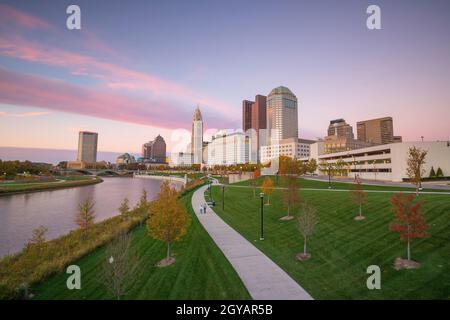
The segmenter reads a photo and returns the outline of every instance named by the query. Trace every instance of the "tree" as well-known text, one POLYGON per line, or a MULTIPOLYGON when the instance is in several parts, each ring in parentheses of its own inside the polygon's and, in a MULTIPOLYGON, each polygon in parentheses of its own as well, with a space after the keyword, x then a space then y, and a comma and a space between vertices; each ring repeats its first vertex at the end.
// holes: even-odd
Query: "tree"
POLYGON ((45 226, 41 226, 37 228, 35 228, 32 232, 32 238, 28 241, 27 245, 27 249, 36 248, 39 254, 40 253, 44 250, 45 246, 46 238, 46 234, 48 230, 45 226))
POLYGON ((268 177, 266 177, 263 182, 262 187, 262 192, 267 196, 268 202, 267 200, 267 205, 270 205, 270 196, 274 191, 274 187, 272 179, 268 177))
POLYGON ((410 194, 406 195, 402 193, 392 195, 391 200, 391 206, 396 218, 390 225, 390 231, 397 232, 400 234, 400 240, 407 242, 407 260, 411 261, 411 250, 410 246, 413 239, 418 238, 424 238, 429 235, 425 232, 428 230, 428 226, 425 221, 425 219, 421 212, 421 203, 419 202, 414 203, 414 196, 410 194))
POLYGON ((421 186, 421 182, 422 176, 426 173, 423 167, 425 163, 425 158, 427 154, 427 151, 420 148, 410 147, 408 152, 407 167, 407 174, 413 184, 416 185, 416 196, 418 196, 421 186))
POLYGON ((256 191, 258 180, 259 175, 260 177, 260 173, 259 169, 256 169, 252 174, 252 179, 250 180, 250 184, 253 190, 253 196, 255 199, 256 195, 256 191))
POLYGON ((307 172, 311 174, 314 174, 317 169, 318 166, 317 163, 316 159, 313 158, 309 160, 307 164, 307 172))
POLYGON ((190 222, 190 217, 183 205, 178 202, 178 192, 175 188, 171 188, 168 181, 164 181, 161 186, 160 192, 158 198, 150 205, 150 219, 147 220, 147 225, 150 236, 158 240, 164 241, 167 245, 167 254, 166 258, 160 261, 158 265, 161 266, 166 266, 175 262, 175 258, 171 257, 171 244, 176 241, 179 241, 187 232, 190 222))
POLYGON ((95 211, 93 210, 94 204, 90 199, 87 199, 87 200, 83 202, 78 205, 78 211, 75 217, 75 223, 79 226, 82 231, 82 238, 83 240, 87 239, 88 235, 88 231, 95 221, 95 211))
POLYGON ((362 205, 366 203, 367 203, 367 193, 362 190, 361 185, 361 183, 358 178, 355 182, 354 186, 354 190, 352 190, 350 194, 352 202, 359 206, 359 215, 354 219, 357 220, 362 220, 366 218, 362 215, 362 205))
POLYGON ((142 192, 142 193, 138 203, 135 209, 138 213, 142 215, 142 218, 140 224, 141 226, 142 224, 142 219, 144 220, 147 218, 148 218, 150 202, 147 200, 148 194, 147 192, 143 187, 142 192))
POLYGON ((429 178, 435 178, 436 177, 436 173, 433 166, 432 167, 430 171, 429 178))
POLYGON ((301 214, 298 218, 298 228, 304 240, 304 244, 303 253, 298 254, 297 257, 300 260, 304 260, 309 259, 311 255, 307 251, 307 240, 312 234, 314 230, 315 226, 319 221, 316 215, 316 209, 311 204, 304 202, 301 208, 301 214))
POLYGON ((132 288, 133 282, 137 279, 140 272, 139 267, 139 261, 137 257, 130 252, 131 242, 131 236, 126 233, 120 235, 109 244, 106 246, 106 257, 102 265, 101 280, 108 291, 119 301, 132 288))
POLYGON ((319 170, 325 173, 328 177, 329 184, 329 188, 331 188, 331 178, 333 175, 335 171, 335 166, 333 163, 322 160, 320 164, 319 170))
POLYGON ((341 159, 339 159, 335 164, 335 171, 338 175, 343 176, 348 174, 347 163, 341 159))
POLYGON ((122 217, 124 218, 128 215, 130 211, 129 202, 128 198, 124 198, 119 208, 118 209, 122 217))
POLYGON ((436 173, 436 177, 444 177, 444 175, 442 170, 439 166, 436 173))
POLYGON ((299 186, 296 178, 294 177, 289 177, 288 180, 287 184, 287 188, 283 190, 283 201, 285 205, 286 205, 288 209, 288 215, 282 218, 284 220, 290 220, 293 218, 290 213, 291 213, 291 209, 296 209, 298 206, 300 202, 299 190, 299 186))

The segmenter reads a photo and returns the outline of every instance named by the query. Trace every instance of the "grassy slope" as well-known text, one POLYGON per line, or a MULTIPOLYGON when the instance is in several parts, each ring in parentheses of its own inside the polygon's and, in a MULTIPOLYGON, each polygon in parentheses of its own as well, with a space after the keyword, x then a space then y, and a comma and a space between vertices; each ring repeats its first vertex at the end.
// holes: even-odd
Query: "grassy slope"
MULTIPOLYGON (((312 254, 312 259, 305 262, 298 262, 294 256, 303 250, 303 241, 297 229, 297 220, 283 221, 278 220, 287 212, 281 204, 281 191, 276 191, 271 198, 271 206, 265 206, 265 241, 259 241, 260 216, 259 211, 259 199, 253 199, 253 190, 244 188, 226 188, 225 213, 221 209, 221 205, 216 206, 215 210, 224 220, 265 253, 287 272, 317 299, 450 299, 450 195, 423 195, 419 197, 424 203, 423 211, 430 228, 431 238, 414 240, 412 247, 412 257, 423 264, 419 270, 395 271, 392 266, 395 258, 399 256, 405 257, 405 244, 399 241, 399 236, 389 231, 388 226, 394 217, 390 210, 390 193, 369 193, 369 203, 362 208, 367 220, 357 222, 353 219, 358 209, 350 202, 348 192, 301 191, 301 200, 307 200, 317 208, 320 221, 309 243, 309 250, 312 254), (382 273, 381 284, 382 290, 368 290, 366 286, 366 267, 372 264, 380 265, 382 273)), ((221 204, 221 190, 217 187, 213 187, 213 197, 221 204)), ((314 181, 315 186, 321 182, 314 181)), ((324 188, 328 185, 322 182, 324 188)))
MULTIPOLYGON (((249 294, 236 273, 229 263, 194 216, 189 232, 182 241, 173 245, 173 251, 177 260, 174 265, 164 268, 158 268, 154 265, 165 256, 166 248, 163 243, 152 239, 148 236, 146 226, 139 227, 132 231, 133 240, 132 249, 140 258, 144 271, 141 277, 134 283, 133 288, 125 298, 130 299, 250 299, 249 294)), ((64 273, 52 277, 40 285, 33 288, 33 292, 37 294, 36 299, 111 299, 112 297, 104 288, 101 282, 97 280, 101 263, 106 259, 104 249, 102 248, 82 258, 76 264, 80 266, 82 274, 82 290, 68 290, 66 286, 66 280, 68 276, 64 273)), ((192 215, 191 201, 192 191, 181 199, 192 215)))

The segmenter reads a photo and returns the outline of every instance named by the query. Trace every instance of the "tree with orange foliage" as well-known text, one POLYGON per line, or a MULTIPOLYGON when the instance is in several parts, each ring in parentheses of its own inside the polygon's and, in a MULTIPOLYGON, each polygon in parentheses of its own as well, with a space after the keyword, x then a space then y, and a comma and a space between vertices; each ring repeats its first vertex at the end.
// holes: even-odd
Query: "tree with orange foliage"
POLYGON ((267 205, 270 205, 270 196, 274 191, 274 186, 273 182, 271 178, 267 177, 263 182, 262 187, 262 192, 267 196, 268 202, 267 200, 267 205))
POLYGON ((159 196, 150 206, 150 217, 147 221, 147 226, 150 236, 158 240, 164 241, 167 245, 167 253, 166 258, 160 261, 158 265, 162 267, 169 265, 175 262, 175 258, 171 257, 171 244, 181 239, 187 232, 191 220, 189 215, 183 205, 179 203, 178 198, 179 193, 176 189, 171 187, 168 181, 164 181, 161 186, 159 196))
POLYGON ((258 179, 258 178, 261 174, 259 169, 257 169, 252 173, 252 177, 250 181, 250 184, 253 190, 253 196, 255 199, 256 195, 256 190, 258 179))
POLYGON ((359 179, 356 179, 354 187, 354 191, 353 189, 350 194, 351 198, 351 199, 355 204, 359 206, 359 215, 355 217, 355 220, 362 220, 366 218, 362 215, 362 205, 366 203, 367 203, 367 193, 363 191, 361 187, 361 183, 359 179))
POLYGON ((421 202, 414 202, 414 195, 410 194, 406 195, 402 193, 398 193, 393 195, 391 199, 392 210, 396 216, 396 219, 390 225, 390 230, 394 232, 399 232, 401 241, 406 241, 407 245, 407 258, 409 262, 411 259, 411 241, 416 238, 423 238, 428 237, 427 231, 429 227, 426 223, 424 217, 421 212, 421 202))

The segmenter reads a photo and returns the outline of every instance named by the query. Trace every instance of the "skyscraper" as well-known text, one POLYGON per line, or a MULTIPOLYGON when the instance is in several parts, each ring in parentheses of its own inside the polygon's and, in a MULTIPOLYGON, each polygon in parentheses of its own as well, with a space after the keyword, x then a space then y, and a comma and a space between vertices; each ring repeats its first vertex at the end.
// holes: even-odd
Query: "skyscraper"
POLYGON ((262 138, 259 130, 266 129, 267 121, 266 113, 267 111, 267 97, 262 95, 255 95, 255 101, 244 100, 242 105, 243 107, 243 130, 251 140, 252 147, 250 148, 252 155, 249 160, 251 162, 258 161, 259 155, 259 149, 261 144, 265 144, 265 132, 262 138), (253 129, 253 132, 249 132, 248 129, 253 129))
POLYGON ((268 132, 269 138, 268 143, 272 140, 279 140, 291 138, 298 138, 298 120, 297 97, 286 87, 280 86, 271 91, 267 98, 267 123, 266 127, 268 132))
POLYGON ((143 158, 151 161, 152 162, 161 163, 165 163, 166 161, 166 145, 165 141, 162 136, 158 135, 153 141, 150 141, 146 143, 142 146, 142 154, 143 158))
POLYGON ((345 137, 350 139, 354 139, 353 129, 349 124, 348 125, 344 119, 331 120, 328 129, 328 136, 332 136, 345 137))
POLYGON ((192 125, 191 146, 193 159, 193 164, 202 164, 203 140, 203 125, 202 116, 198 105, 194 112, 193 120, 192 125))
POLYGON ((242 105, 242 122, 243 120, 242 127, 243 131, 245 132, 251 128, 252 124, 252 107, 254 103, 254 102, 247 100, 243 100, 242 105))
POLYGON ((369 142, 377 144, 386 144, 394 142, 393 129, 393 121, 392 117, 383 117, 385 118, 380 118, 363 121, 357 122, 357 139, 362 141, 369 142))
POLYGON ((98 133, 85 131, 81 131, 79 134, 78 146, 77 161, 80 161, 88 163, 93 163, 97 161, 97 153, 98 133))

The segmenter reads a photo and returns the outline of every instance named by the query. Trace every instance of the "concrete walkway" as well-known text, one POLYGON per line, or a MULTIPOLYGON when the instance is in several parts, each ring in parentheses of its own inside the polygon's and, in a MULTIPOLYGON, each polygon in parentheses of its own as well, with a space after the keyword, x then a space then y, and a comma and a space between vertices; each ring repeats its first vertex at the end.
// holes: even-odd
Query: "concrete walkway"
POLYGON ((200 208, 201 204, 205 203, 204 193, 208 186, 203 186, 196 191, 192 198, 192 206, 199 220, 234 268, 243 282, 253 299, 258 300, 312 300, 311 296, 283 270, 247 240, 227 224, 208 206, 205 214, 200 214, 200 208))

